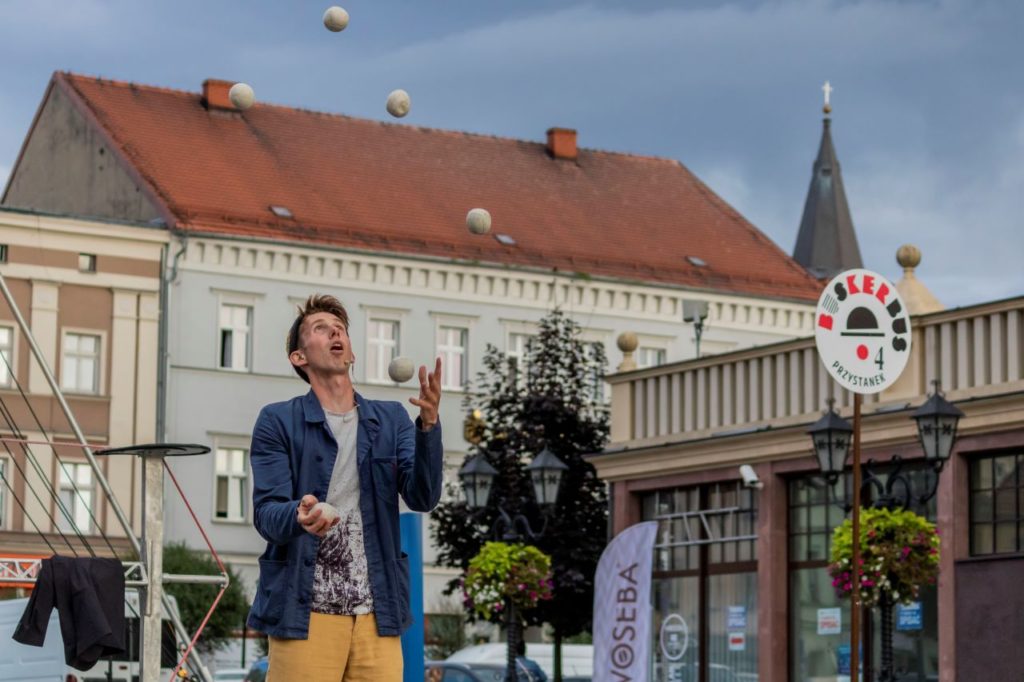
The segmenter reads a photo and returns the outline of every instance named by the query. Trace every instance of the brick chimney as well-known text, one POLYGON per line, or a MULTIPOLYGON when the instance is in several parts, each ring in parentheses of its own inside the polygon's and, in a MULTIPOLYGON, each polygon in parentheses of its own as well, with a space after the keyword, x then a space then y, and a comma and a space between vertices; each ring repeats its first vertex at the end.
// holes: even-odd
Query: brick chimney
POLYGON ((237 110, 229 98, 229 90, 234 84, 233 82, 210 78, 204 81, 202 85, 203 89, 202 96, 203 105, 208 109, 237 110))
POLYGON ((573 129, 561 128, 554 127, 547 130, 547 150, 550 155, 557 159, 564 159, 575 160, 577 157, 577 131, 573 129))

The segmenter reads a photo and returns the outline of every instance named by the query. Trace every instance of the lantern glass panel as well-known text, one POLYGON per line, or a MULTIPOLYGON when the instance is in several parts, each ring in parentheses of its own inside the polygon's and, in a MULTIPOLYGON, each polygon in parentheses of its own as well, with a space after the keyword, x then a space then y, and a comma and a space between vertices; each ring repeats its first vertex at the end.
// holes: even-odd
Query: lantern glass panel
POLYGON ((560 470, 543 468, 544 469, 536 469, 531 472, 531 479, 538 504, 543 505, 554 504, 557 498, 561 474, 560 470))

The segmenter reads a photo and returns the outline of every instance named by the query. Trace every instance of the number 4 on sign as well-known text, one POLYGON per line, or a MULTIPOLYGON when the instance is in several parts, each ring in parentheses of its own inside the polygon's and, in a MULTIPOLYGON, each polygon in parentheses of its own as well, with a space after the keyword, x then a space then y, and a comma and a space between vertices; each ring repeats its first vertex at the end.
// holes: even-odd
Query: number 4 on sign
POLYGON ((884 348, 879 348, 879 349, 874 362, 878 366, 879 370, 882 370, 884 366, 884 362, 883 355, 884 348))

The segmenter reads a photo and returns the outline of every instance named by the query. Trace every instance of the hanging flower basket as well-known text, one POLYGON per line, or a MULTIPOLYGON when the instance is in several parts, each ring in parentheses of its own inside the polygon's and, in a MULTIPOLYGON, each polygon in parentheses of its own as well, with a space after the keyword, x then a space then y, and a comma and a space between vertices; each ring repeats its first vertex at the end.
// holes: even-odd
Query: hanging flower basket
POLYGON ((465 605, 484 618, 490 620, 502 614, 506 607, 506 601, 510 601, 520 612, 535 608, 540 601, 552 598, 551 558, 537 548, 522 544, 512 544, 500 542, 488 542, 471 561, 462 582, 465 605))
MULTIPOLYGON (((934 525, 919 515, 907 510, 865 508, 860 511, 860 599, 865 606, 874 607, 887 597, 891 602, 908 604, 918 599, 921 586, 936 583, 939 569, 939 534, 934 525)), ((828 568, 837 596, 848 599, 853 589, 852 556, 852 522, 848 519, 834 530, 832 544, 831 563, 828 568)))

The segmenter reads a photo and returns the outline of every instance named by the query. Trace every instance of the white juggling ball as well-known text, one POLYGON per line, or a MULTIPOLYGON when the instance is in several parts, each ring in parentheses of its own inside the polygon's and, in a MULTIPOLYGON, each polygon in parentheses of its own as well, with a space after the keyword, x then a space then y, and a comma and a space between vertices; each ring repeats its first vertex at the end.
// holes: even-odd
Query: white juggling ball
POLYGON ((491 228, 491 215, 486 209, 480 208, 473 208, 468 213, 466 219, 466 224, 470 232, 480 235, 488 233, 491 228))
POLYGON ((409 113, 411 106, 411 101, 407 92, 401 89, 398 89, 391 92, 387 98, 386 107, 387 111, 393 116, 397 118, 401 118, 405 116, 409 113))
POLYGON ((349 15, 346 10, 338 6, 332 6, 327 9, 323 16, 323 22, 326 28, 333 32, 339 32, 344 30, 349 24, 349 15))
POLYGON ((320 510, 321 517, 331 523, 339 517, 339 512, 334 506, 326 502, 319 502, 313 506, 311 511, 320 510))
POLYGON ((409 358, 399 356, 392 360, 388 368, 388 373, 393 382, 399 383, 403 383, 412 378, 415 371, 414 363, 409 358))
POLYGON ((246 110, 253 106, 255 100, 255 96, 252 87, 245 83, 236 83, 229 89, 229 98, 233 105, 240 110, 246 110))

